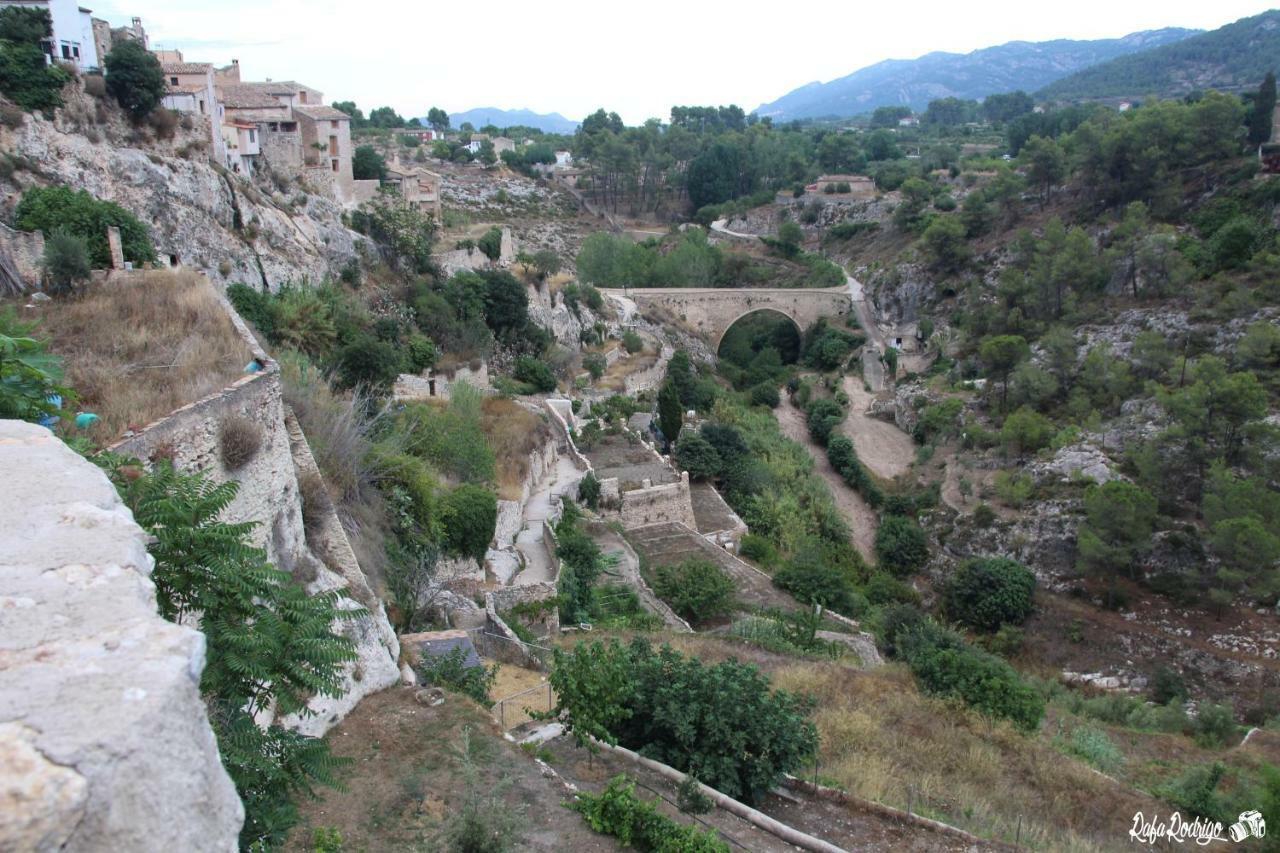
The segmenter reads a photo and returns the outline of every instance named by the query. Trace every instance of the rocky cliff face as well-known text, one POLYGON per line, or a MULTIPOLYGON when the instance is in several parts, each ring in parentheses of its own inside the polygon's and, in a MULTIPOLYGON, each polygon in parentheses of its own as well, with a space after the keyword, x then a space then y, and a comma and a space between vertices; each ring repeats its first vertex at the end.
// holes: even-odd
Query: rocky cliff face
POLYGON ((160 258, 203 271, 219 282, 237 281, 277 289, 286 282, 321 281, 357 255, 368 241, 343 226, 340 206, 322 195, 312 194, 301 179, 260 175, 257 183, 211 164, 207 151, 208 127, 198 122, 188 129, 178 125, 171 140, 157 139, 151 130, 130 128, 115 108, 81 92, 72 95, 53 120, 28 114, 20 128, 0 127, 0 148, 17 168, 4 184, 6 208, 12 210, 26 187, 53 184, 88 190, 94 196, 120 204, 148 225, 160 258))
POLYGON ((146 538, 102 471, 66 447, 46 429, 15 421, 0 421, 0 470, 5 470, 6 488, 0 491, 0 656, 0 850, 235 850, 244 811, 221 762, 198 687, 205 660, 204 637, 194 629, 169 622, 158 615, 146 538))

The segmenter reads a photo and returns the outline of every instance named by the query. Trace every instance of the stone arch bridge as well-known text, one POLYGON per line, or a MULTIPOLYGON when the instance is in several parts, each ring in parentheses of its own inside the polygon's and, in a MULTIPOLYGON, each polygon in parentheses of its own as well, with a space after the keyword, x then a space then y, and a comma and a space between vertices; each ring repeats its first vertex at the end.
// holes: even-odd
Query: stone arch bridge
MULTIPOLYGON (((641 314, 656 307, 682 321, 693 330, 707 337, 717 351, 725 334, 734 323, 749 314, 763 310, 773 311, 790 318, 801 332, 822 317, 845 317, 853 308, 850 290, 846 285, 823 289, 785 288, 630 288, 625 295, 641 314)), ((623 290, 609 289, 602 292, 610 296, 623 298, 623 290)))

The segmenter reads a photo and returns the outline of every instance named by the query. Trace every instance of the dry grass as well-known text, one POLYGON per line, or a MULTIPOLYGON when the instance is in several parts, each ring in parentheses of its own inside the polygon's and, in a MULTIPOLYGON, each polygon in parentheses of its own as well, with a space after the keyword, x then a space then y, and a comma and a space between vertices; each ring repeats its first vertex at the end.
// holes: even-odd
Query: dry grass
POLYGON ((46 303, 36 310, 42 335, 49 337, 51 350, 64 358, 67 384, 78 392, 78 409, 96 413, 102 419, 95 429, 95 438, 106 444, 131 427, 141 427, 185 405, 217 391, 241 376, 251 354, 245 342, 238 336, 207 280, 195 274, 158 271, 90 288, 82 296, 46 303))
POLYGON ((1107 850, 1124 848, 1135 811, 1168 813, 1168 806, 1130 787, 1111 781, 1053 747, 1050 722, 1039 735, 1025 736, 1007 724, 992 722, 953 704, 919 694, 908 671, 894 664, 868 671, 853 670, 835 663, 804 662, 711 638, 680 635, 671 645, 710 664, 731 656, 754 663, 770 674, 773 686, 813 696, 817 702, 814 718, 821 740, 820 776, 858 796, 906 809, 909 797, 914 810, 989 838, 1013 841, 1021 819, 1020 840, 1034 848, 1060 850, 1107 850))
POLYGON ((224 466, 229 470, 237 470, 249 462, 257 453, 261 445, 262 437, 262 429, 258 424, 242 416, 233 415, 223 420, 220 426, 219 435, 220 450, 224 466))
POLYGON ((507 500, 521 499, 522 486, 530 470, 530 454, 541 449, 550 438, 550 428, 545 420, 512 400, 498 397, 486 397, 482 406, 482 428, 495 455, 495 472, 499 488, 499 498, 507 500))

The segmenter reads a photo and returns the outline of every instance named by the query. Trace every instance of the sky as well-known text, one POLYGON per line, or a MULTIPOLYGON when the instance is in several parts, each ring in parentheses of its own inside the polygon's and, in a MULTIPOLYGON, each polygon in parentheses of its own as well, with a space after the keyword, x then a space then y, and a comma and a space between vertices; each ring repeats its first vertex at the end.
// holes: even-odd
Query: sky
POLYGON ((1270 8, 1266 0, 1074 0, 1068 6, 1017 0, 972 0, 968 2, 778 2, 703 0, 652 0, 628 5, 598 0, 451 2, 435 0, 97 0, 93 13, 117 25, 141 15, 153 48, 180 49, 187 60, 224 64, 239 58, 244 79, 294 79, 321 90, 328 101, 353 100, 365 111, 388 104, 406 117, 423 116, 431 105, 455 112, 478 107, 523 108, 579 119, 601 107, 618 112, 629 125, 669 116, 670 106, 737 104, 749 111, 810 81, 829 81, 888 58, 908 59, 937 50, 963 53, 1013 40, 1096 39, 1171 26, 1212 29, 1270 8))

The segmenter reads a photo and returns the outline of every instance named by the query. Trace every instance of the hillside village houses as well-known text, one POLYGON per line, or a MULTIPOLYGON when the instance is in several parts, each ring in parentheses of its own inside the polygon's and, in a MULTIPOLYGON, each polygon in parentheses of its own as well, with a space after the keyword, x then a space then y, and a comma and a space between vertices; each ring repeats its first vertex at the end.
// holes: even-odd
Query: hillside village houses
POLYGON ((42 44, 49 62, 72 63, 82 73, 100 68, 103 59, 114 41, 128 38, 146 44, 146 36, 139 18, 133 18, 130 26, 114 28, 105 20, 92 17, 92 10, 80 6, 76 0, 0 0, 0 7, 16 7, 48 10, 52 26, 52 36, 42 44))

